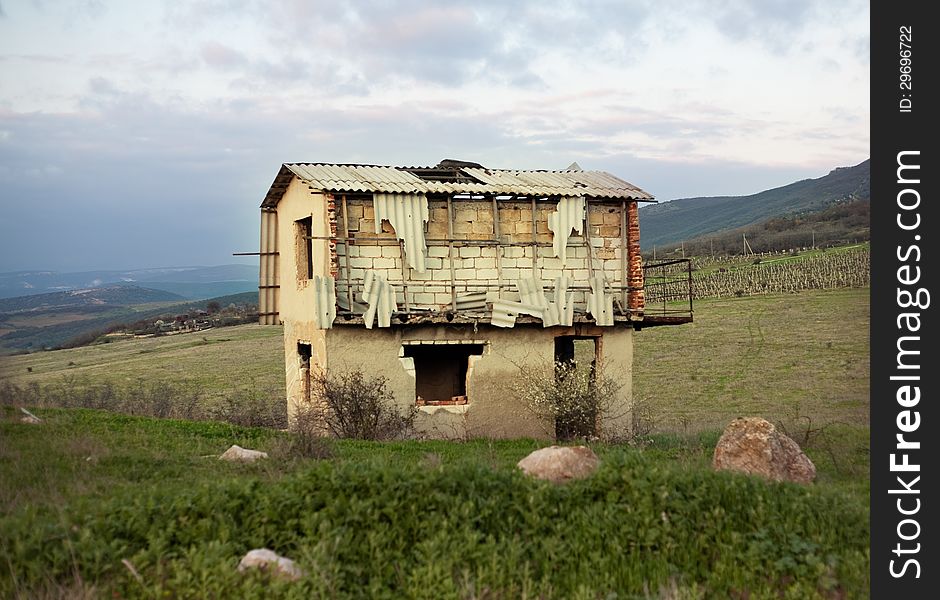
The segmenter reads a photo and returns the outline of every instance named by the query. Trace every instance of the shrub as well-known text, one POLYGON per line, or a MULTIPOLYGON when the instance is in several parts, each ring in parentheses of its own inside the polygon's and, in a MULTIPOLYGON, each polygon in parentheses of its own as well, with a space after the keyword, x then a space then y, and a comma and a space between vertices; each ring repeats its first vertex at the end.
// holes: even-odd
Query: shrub
POLYGON ((574 362, 557 361, 551 374, 542 369, 523 367, 515 392, 525 400, 527 410, 543 421, 553 426, 556 439, 567 440, 596 437, 598 420, 607 417, 613 417, 613 401, 621 387, 619 383, 605 376, 601 364, 591 368, 578 368, 574 362))
POLYGON ((280 394, 264 393, 257 390, 235 390, 227 395, 208 411, 212 419, 228 422, 237 425, 249 427, 265 427, 282 429, 287 426, 286 404, 280 394))
POLYGON ((48 408, 89 408, 139 416, 199 420, 218 420, 242 426, 257 426, 283 429, 287 423, 285 404, 278 392, 234 389, 222 400, 209 407, 203 392, 194 385, 180 382, 140 379, 121 386, 109 381, 101 383, 80 377, 66 376, 60 380, 42 385, 34 383, 21 387, 7 381, 0 381, 0 405, 48 408))
POLYGON ((310 458, 319 460, 332 458, 335 454, 333 440, 324 436, 320 414, 314 407, 302 407, 294 413, 290 431, 286 437, 278 439, 273 450, 274 455, 290 459, 303 459, 310 458))
POLYGON ((360 370, 329 376, 323 374, 313 377, 311 382, 313 395, 326 403, 325 421, 329 433, 335 437, 365 440, 386 440, 406 437, 412 432, 417 409, 413 406, 403 414, 395 403, 394 396, 387 386, 387 379, 381 376, 366 378, 360 370))

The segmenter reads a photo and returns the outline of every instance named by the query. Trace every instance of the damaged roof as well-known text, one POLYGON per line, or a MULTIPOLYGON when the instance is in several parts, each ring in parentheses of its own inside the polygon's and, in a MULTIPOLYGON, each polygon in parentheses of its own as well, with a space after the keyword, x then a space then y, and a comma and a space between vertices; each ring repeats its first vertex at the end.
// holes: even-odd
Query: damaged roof
POLYGON ((479 164, 462 161, 445 160, 433 167, 407 167, 355 164, 305 163, 284 163, 263 201, 262 207, 272 207, 276 205, 295 176, 312 188, 328 192, 423 194, 479 194, 505 196, 545 197, 550 196, 559 197, 582 196, 611 199, 653 201, 653 195, 605 171, 585 171, 577 169, 556 171, 536 170, 488 169, 479 164))

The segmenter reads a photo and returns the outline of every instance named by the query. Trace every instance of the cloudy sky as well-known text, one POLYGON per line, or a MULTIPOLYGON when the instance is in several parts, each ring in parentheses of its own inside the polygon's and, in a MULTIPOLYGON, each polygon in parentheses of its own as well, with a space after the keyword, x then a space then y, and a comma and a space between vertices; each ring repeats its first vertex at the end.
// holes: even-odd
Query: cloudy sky
POLYGON ((862 162, 870 153, 869 3, 864 1, 738 0, 661 0, 612 2, 406 1, 231 0, 223 1, 0 0, 0 271, 34 269, 73 270, 232 263, 231 252, 257 250, 258 206, 282 162, 310 161, 433 166, 442 158, 470 160, 495 168, 562 169, 575 160, 584 168, 607 170, 666 200, 683 197, 751 193, 862 162))

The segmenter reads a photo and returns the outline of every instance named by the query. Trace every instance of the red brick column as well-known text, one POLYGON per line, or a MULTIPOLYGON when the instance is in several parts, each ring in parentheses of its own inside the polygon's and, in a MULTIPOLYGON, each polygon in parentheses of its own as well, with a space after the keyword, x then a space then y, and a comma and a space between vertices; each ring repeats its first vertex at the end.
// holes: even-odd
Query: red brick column
POLYGON ((638 205, 636 201, 627 202, 627 272, 628 284, 631 288, 628 298, 628 307, 633 315, 642 315, 645 307, 644 282, 644 276, 640 246, 640 239, 638 205))
POLYGON ((337 244, 336 240, 337 234, 337 221, 335 195, 329 194, 327 197, 327 213, 329 222, 330 238, 329 243, 330 257, 329 272, 334 279, 338 277, 338 267, 337 244))

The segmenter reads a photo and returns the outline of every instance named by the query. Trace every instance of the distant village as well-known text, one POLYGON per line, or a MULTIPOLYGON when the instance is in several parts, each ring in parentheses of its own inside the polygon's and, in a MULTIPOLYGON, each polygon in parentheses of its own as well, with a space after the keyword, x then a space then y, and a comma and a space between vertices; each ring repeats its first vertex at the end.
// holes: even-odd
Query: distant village
POLYGON ((144 319, 133 323, 116 326, 106 334, 105 338, 125 338, 130 337, 141 338, 192 333, 214 328, 238 325, 255 322, 258 318, 257 305, 231 303, 224 307, 220 306, 218 302, 209 302, 204 309, 194 309, 175 315, 163 315, 157 318, 144 319))

